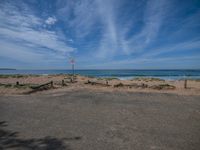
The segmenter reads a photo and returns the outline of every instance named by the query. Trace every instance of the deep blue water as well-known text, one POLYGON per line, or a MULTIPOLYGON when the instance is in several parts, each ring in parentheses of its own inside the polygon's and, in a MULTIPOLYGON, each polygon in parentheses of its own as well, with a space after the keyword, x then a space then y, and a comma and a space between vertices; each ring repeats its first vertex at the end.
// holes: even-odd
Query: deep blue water
MULTIPOLYGON (((185 78, 194 79, 200 79, 200 70, 75 70, 75 74, 85 75, 85 76, 104 77, 116 77, 122 79, 130 79, 136 77, 153 77, 165 79, 181 79, 185 78)), ((44 75, 49 74, 70 74, 73 72, 70 70, 0 70, 0 74, 40 74, 44 75)))

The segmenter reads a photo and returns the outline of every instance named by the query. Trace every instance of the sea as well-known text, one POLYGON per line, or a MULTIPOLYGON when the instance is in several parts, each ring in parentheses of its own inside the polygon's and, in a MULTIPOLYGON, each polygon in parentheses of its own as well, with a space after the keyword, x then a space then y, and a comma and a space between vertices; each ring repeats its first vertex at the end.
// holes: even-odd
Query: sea
MULTIPOLYGON (((104 78, 117 78, 122 80, 129 79, 144 77, 157 78, 168 80, 172 80, 191 79, 200 79, 200 69, 198 70, 136 70, 132 69, 128 70, 122 69, 114 70, 110 70, 106 69, 108 70, 74 70, 75 75, 76 74, 93 77, 104 78)), ((0 74, 23 74, 44 75, 63 74, 72 74, 73 72, 72 70, 11 70, 5 69, 7 70, 0 70, 0 74)))

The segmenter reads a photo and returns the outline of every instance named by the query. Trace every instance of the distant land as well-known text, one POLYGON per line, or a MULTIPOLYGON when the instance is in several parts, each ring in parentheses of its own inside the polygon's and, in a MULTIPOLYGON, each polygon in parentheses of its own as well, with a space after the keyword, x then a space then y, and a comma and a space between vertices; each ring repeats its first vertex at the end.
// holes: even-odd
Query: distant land
POLYGON ((0 70, 15 70, 17 69, 9 68, 0 68, 0 70))

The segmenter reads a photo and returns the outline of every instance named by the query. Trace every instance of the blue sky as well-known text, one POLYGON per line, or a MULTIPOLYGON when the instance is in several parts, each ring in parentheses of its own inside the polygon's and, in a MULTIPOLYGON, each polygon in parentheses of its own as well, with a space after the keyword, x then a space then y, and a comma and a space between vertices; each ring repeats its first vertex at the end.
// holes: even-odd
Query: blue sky
POLYGON ((66 69, 70 68, 69 59, 74 57, 76 61, 76 68, 83 69, 186 69, 200 69, 200 0, 45 0, 0 0, 0 67, 7 67, 21 69, 66 69))

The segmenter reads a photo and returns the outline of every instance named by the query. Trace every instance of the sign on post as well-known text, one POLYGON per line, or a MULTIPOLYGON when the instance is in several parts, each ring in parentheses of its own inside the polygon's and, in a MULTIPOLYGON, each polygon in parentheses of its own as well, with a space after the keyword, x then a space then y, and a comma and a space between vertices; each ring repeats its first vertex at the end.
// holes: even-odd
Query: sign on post
POLYGON ((72 58, 70 59, 70 63, 72 66, 72 81, 74 81, 74 68, 75 62, 74 58, 72 58))

